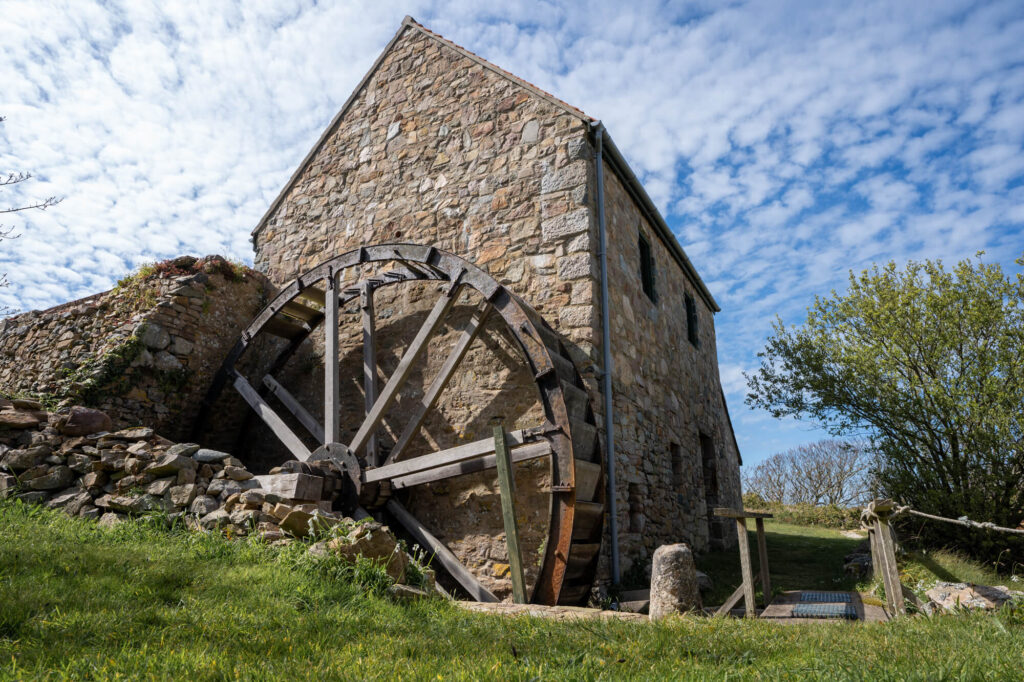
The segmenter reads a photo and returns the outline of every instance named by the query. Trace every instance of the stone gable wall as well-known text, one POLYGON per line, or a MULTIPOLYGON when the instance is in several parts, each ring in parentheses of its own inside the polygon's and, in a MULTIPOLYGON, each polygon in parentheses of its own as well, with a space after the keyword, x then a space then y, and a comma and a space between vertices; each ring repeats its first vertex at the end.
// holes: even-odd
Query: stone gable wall
MULTIPOLYGON (((0 321, 0 393, 41 397, 49 404, 79 404, 104 410, 112 416, 116 428, 143 423, 171 439, 186 439, 211 379, 241 331, 265 303, 268 283, 263 275, 247 268, 236 271, 225 261, 216 257, 199 262, 197 268, 168 268, 162 273, 133 277, 117 288, 44 311, 32 311, 0 321)), ((181 263, 197 261, 187 256, 181 263)))

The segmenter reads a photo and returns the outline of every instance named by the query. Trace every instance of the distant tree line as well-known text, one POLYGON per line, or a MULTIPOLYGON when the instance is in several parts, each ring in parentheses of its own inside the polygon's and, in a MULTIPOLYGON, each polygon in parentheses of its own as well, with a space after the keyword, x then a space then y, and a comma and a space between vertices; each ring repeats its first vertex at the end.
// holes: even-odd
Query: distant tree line
POLYGON ((851 506, 859 505, 873 497, 872 456, 865 441, 827 439, 804 445, 771 456, 744 474, 744 491, 755 494, 767 503, 851 506))

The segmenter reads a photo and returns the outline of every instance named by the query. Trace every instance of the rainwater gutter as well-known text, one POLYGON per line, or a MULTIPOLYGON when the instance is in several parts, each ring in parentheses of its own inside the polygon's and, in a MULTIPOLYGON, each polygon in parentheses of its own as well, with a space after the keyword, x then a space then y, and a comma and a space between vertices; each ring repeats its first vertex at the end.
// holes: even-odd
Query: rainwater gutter
POLYGON ((616 506, 616 463, 614 433, 614 419, 612 385, 613 364, 611 346, 609 290, 608 279, 607 247, 608 243, 605 216, 603 176, 603 145, 605 128, 599 120, 591 123, 595 138, 596 192, 597 215, 599 231, 599 249, 601 293, 602 343, 603 366, 601 376, 604 405, 604 424, 606 451, 606 466, 608 493, 609 527, 611 546, 611 577, 614 585, 620 584, 620 571, 617 510, 616 506))

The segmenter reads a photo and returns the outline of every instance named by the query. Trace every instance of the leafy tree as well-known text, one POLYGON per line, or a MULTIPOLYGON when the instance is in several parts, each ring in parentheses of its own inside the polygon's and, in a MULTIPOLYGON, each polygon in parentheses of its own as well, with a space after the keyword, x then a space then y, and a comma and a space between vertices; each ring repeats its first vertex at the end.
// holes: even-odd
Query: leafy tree
MULTIPOLYGON (((903 270, 893 263, 850 275, 848 291, 816 298, 803 325, 789 328, 778 319, 761 357, 761 366, 747 378, 750 389, 747 404, 766 409, 777 417, 811 418, 835 434, 866 433, 879 454, 878 479, 886 493, 915 508, 944 516, 972 518, 1014 528, 1024 517, 1024 275, 1007 276, 998 265, 983 264, 980 252, 976 260, 964 260, 948 272, 940 261, 909 262, 903 270)), ((1008 545, 1007 537, 933 524, 924 530, 938 537, 995 551, 1008 545)))

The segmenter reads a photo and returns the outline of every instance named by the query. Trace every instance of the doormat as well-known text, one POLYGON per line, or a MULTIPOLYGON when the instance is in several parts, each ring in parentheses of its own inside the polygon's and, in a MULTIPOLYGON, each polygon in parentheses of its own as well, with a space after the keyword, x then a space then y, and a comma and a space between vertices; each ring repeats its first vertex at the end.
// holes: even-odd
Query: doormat
POLYGON ((802 603, 794 606, 791 616, 795 618, 814 618, 857 619, 857 613, 852 604, 832 603, 802 603))
POLYGON ((801 592, 800 601, 803 602, 826 603, 851 603, 851 594, 843 592, 806 592, 801 592))

